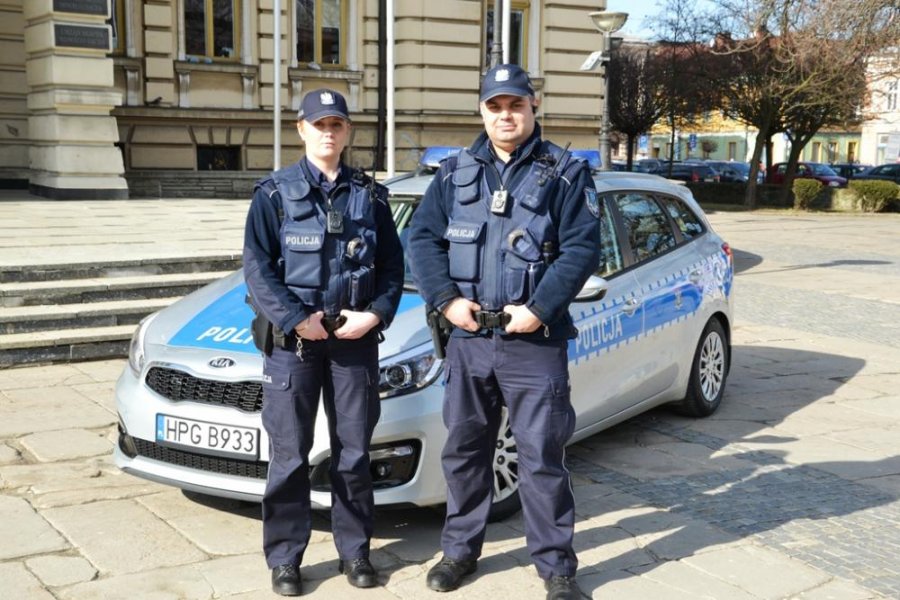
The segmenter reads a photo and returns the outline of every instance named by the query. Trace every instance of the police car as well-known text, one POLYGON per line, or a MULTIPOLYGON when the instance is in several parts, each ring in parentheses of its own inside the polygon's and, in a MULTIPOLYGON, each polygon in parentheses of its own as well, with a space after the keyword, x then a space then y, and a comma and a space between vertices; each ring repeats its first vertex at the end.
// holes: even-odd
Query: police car
MULTIPOLYGON (((602 261, 570 309, 578 334, 568 347, 573 403, 578 418, 573 443, 658 405, 671 404, 681 412, 701 418, 714 412, 722 400, 731 357, 733 257, 729 246, 716 234, 687 189, 654 175, 607 171, 594 176, 601 208, 602 261)), ((116 385, 119 436, 114 460, 126 473, 210 495, 258 501, 264 492, 269 453, 269 441, 260 421, 262 360, 248 332, 252 314, 245 302, 246 288, 239 271, 190 295, 141 322, 131 342, 128 364, 116 385)), ((381 417, 372 439, 371 460, 376 505, 426 505, 442 504, 446 492, 439 459, 446 435, 442 421, 442 362, 435 357, 422 301, 410 284, 406 289, 396 317, 379 348, 381 417)), ((417 172, 388 181, 395 220, 403 242, 409 221, 441 158, 459 149, 440 148, 427 151, 417 172)), ((516 443, 504 420, 496 446, 493 518, 501 518, 519 509, 516 443)), ((313 506, 330 507, 328 431, 324 411, 319 411, 310 459, 313 506)))

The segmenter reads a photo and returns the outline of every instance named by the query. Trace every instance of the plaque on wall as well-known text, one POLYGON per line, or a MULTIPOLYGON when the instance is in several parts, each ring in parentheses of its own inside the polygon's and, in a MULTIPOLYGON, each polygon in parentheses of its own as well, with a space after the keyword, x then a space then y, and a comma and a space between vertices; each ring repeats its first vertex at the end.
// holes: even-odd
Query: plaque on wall
POLYGON ((54 24, 55 42, 55 47, 66 47, 96 49, 110 51, 110 35, 109 28, 105 26, 97 26, 66 24, 54 24))
POLYGON ((56 12, 63 12, 92 15, 109 16, 109 0, 53 0, 53 10, 56 12))

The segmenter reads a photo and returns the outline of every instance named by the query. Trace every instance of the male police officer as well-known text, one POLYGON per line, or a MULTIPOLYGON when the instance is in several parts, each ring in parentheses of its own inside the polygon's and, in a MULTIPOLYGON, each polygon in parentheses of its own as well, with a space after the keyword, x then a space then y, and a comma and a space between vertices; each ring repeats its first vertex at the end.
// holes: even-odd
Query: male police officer
POLYGON ((273 591, 283 595, 301 594, 300 565, 311 531, 309 458, 320 392, 328 420, 331 447, 330 470, 333 533, 340 560, 339 569, 355 587, 375 586, 378 577, 368 559, 373 515, 373 493, 369 465, 369 443, 380 412, 378 392, 378 332, 389 325, 400 301, 404 269, 402 250, 387 202, 387 190, 360 172, 354 172, 341 162, 341 153, 349 141, 350 121, 344 97, 332 90, 316 90, 305 95, 298 117, 298 131, 306 146, 306 158, 257 182, 247 220, 243 258, 244 273, 254 306, 274 327, 274 341, 266 351, 263 380, 264 398, 262 420, 271 441, 268 479, 262 504, 265 556, 272 573, 273 591))
POLYGON ((422 296, 455 326, 447 348, 444 420, 449 435, 441 457, 448 488, 447 514, 442 536, 443 559, 427 573, 427 587, 437 591, 455 590, 464 576, 474 572, 482 547, 493 490, 492 462, 503 403, 507 408, 518 451, 520 492, 529 551, 551 599, 581 598, 575 579, 577 560, 573 549, 574 503, 567 469, 564 464, 564 447, 575 426, 567 370, 567 340, 576 333, 567 308, 599 262, 599 231, 595 191, 586 166, 555 145, 543 140, 534 116, 537 106, 529 76, 516 65, 500 65, 487 72, 481 86, 480 109, 485 129, 470 148, 442 164, 412 221, 409 248, 412 270, 422 296))

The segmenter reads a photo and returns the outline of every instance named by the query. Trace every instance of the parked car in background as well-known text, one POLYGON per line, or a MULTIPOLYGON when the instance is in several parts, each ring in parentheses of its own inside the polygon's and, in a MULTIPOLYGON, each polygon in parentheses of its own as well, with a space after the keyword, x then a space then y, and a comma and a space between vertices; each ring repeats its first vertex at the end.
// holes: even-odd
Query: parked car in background
MULTIPOLYGON (((730 364, 733 303, 733 260, 731 248, 713 229, 689 190, 657 176, 633 173, 601 172, 595 176, 603 252, 595 272, 569 310, 579 334, 568 345, 572 403, 577 417, 572 443, 659 405, 672 404, 685 414, 700 417, 714 413, 722 400, 730 364)), ((261 422, 263 358, 253 345, 249 330, 252 313, 245 301, 246 287, 240 270, 145 318, 134 333, 128 361, 115 387, 119 431, 114 460, 123 471, 151 480, 211 495, 258 501, 265 487, 270 443, 261 422)), ((446 488, 439 460, 447 433, 442 421, 444 362, 436 356, 426 323, 424 303, 408 280, 396 317, 379 347, 381 416, 374 432, 370 455, 376 505, 434 505, 445 501, 446 488)), ((409 222, 434 174, 439 160, 451 153, 445 149, 430 154, 417 171, 387 181, 394 219, 403 243, 409 222)), ((495 448, 493 519, 518 511, 517 444, 503 415, 495 448)), ((318 412, 309 460, 313 507, 326 508, 331 505, 329 437, 325 411, 318 412)))
POLYGON ((858 163, 840 163, 829 165, 837 174, 849 180, 855 178, 873 168, 872 165, 866 165, 858 163))
POLYGON ((660 175, 669 179, 678 180, 688 182, 720 182, 720 175, 713 167, 706 163, 698 162, 683 162, 681 163, 673 163, 671 173, 667 173, 667 165, 664 165, 660 175))
MULTIPOLYGON (((800 162, 797 166, 796 178, 810 178, 818 180, 828 187, 846 187, 847 183, 847 179, 840 176, 825 163, 800 162)), ((787 163, 776 163, 772 167, 767 180, 768 183, 781 185, 784 181, 787 167, 787 163)))
POLYGON ((864 173, 858 175, 853 179, 862 180, 881 180, 892 181, 900 185, 900 163, 892 163, 890 164, 885 164, 873 167, 864 173))
POLYGON ((655 158, 639 159, 633 163, 633 171, 641 173, 659 174, 667 164, 666 162, 655 158))
MULTIPOLYGON (((707 164, 714 168, 719 174, 721 182, 741 182, 746 183, 749 179, 751 169, 751 165, 748 163, 732 161, 707 161, 707 164)), ((764 172, 760 169, 757 174, 757 182, 761 184, 764 180, 764 172)))

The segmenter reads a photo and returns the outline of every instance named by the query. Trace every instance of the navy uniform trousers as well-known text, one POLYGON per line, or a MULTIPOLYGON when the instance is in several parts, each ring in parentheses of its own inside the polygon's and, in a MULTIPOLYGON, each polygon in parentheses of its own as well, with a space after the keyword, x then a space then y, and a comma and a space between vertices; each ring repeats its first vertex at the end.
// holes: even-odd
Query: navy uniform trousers
POLYGON ((310 482, 308 456, 313 443, 314 426, 321 391, 328 422, 331 451, 330 475, 332 491, 332 530, 339 557, 346 561, 368 556, 373 526, 373 497, 369 457, 369 443, 379 417, 377 333, 370 332, 358 340, 342 340, 332 337, 319 341, 303 340, 303 361, 299 360, 294 351, 275 348, 264 364, 262 421, 270 439, 270 460, 266 487, 262 503, 263 527, 263 547, 269 569, 284 564, 299 565, 309 541, 311 530, 310 482))
POLYGON ((519 485, 528 548, 540 577, 546 579, 557 575, 574 576, 578 564, 573 548, 574 501, 569 474, 564 464, 566 442, 574 432, 575 418, 570 400, 566 341, 534 340, 492 334, 485 337, 452 337, 448 345, 443 416, 449 435, 441 457, 448 488, 447 515, 442 535, 442 550, 447 557, 458 560, 476 558, 480 555, 493 494, 493 462, 503 402, 507 406, 510 425, 517 445, 519 485))

